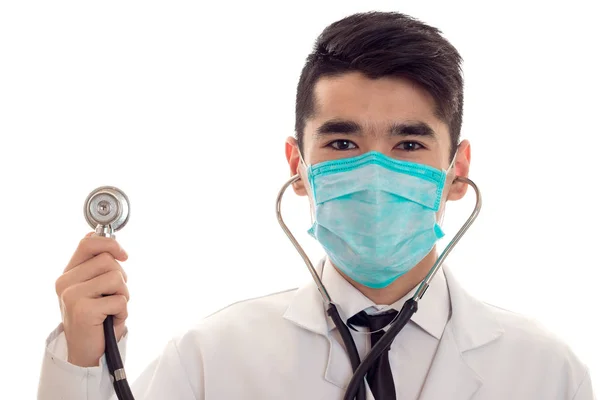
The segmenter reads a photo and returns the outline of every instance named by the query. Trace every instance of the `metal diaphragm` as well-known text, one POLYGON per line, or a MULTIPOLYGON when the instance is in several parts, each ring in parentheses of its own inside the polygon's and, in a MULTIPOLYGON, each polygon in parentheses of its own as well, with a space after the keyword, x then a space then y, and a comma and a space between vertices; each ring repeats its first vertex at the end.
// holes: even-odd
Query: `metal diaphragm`
POLYGON ((124 227, 128 221, 130 212, 130 206, 128 198, 123 191, 115 187, 109 186, 102 186, 91 192, 86 199, 84 206, 84 214, 87 222, 94 230, 99 226, 110 226, 111 230, 115 232, 124 227))

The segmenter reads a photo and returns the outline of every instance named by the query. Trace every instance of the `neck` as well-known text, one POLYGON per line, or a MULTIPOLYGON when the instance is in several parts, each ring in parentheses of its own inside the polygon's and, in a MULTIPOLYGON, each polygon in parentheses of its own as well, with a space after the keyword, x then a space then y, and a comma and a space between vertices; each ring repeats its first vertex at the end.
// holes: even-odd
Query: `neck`
POLYGON ((391 305, 404 297, 413 289, 424 280, 437 258, 435 247, 424 259, 408 272, 397 279, 385 288, 377 289, 370 288, 354 281, 337 269, 344 278, 364 295, 378 305, 391 305))

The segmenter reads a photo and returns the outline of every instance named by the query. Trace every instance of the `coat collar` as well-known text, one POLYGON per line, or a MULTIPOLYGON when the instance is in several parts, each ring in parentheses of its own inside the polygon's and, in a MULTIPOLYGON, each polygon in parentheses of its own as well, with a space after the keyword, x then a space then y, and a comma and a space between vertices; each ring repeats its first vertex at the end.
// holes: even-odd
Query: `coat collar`
MULTIPOLYGON (((343 321, 346 321, 355 314, 366 309, 373 311, 391 309, 400 310, 406 301, 414 296, 419 286, 414 288, 402 298, 390 305, 377 305, 348 282, 326 258, 323 267, 321 280, 335 303, 343 321)), ((439 340, 446 326, 450 312, 450 300, 444 272, 440 271, 434 278, 419 305, 419 312, 412 317, 412 321, 430 335, 439 340)), ((327 321, 329 330, 336 329, 335 325, 329 317, 327 321)))
MULTIPOLYGON (((447 282, 452 310, 451 315, 443 335, 420 399, 425 400, 447 398, 449 393, 454 393, 453 399, 467 399, 481 386, 482 381, 475 370, 468 365, 463 357, 463 353, 485 345, 499 338, 504 331, 486 304, 472 297, 459 283, 447 266, 443 266, 447 282)), ((338 340, 333 339, 331 335, 337 334, 337 329, 329 333, 327 316, 322 298, 315 284, 311 282, 297 290, 283 317, 302 328, 326 337, 330 344, 330 352, 324 378, 341 389, 345 388, 352 374, 350 362, 345 350, 338 340)), ((318 267, 319 274, 323 266, 322 261, 318 267)))

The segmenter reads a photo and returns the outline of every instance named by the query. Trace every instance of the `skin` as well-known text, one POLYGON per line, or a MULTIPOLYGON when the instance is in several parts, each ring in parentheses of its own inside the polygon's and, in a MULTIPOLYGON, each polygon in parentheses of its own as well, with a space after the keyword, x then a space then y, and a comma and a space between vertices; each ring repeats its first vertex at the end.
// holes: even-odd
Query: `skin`
MULTIPOLYGON (((356 71, 335 77, 325 77, 320 79, 315 86, 314 94, 316 102, 314 116, 307 120, 304 132, 303 158, 307 166, 326 161, 357 156, 370 151, 377 151, 395 159, 404 160, 428 165, 438 169, 447 169, 452 161, 450 157, 451 141, 448 125, 435 116, 435 100, 424 90, 407 79, 388 77, 373 80, 356 71), (395 129, 396 134, 391 133, 393 127, 398 125, 422 127, 418 129, 395 129), (429 127, 429 135, 426 130, 424 126, 429 127), (339 122, 332 125, 331 121, 339 122)), ((390 305, 402 298, 424 279, 437 257, 436 247, 410 271, 385 288, 373 289, 355 282, 336 268, 345 279, 376 304, 390 305)), ((471 156, 469 141, 460 142, 454 166, 449 172, 443 194, 443 201, 438 214, 438 222, 444 213, 446 201, 462 200, 468 189, 468 184, 454 181, 456 176, 468 177, 471 156)), ((285 151, 292 177, 299 173, 302 179, 294 184, 294 191, 301 196, 306 196, 308 185, 305 170, 300 162, 300 153, 297 142, 292 136, 286 140, 285 151)))

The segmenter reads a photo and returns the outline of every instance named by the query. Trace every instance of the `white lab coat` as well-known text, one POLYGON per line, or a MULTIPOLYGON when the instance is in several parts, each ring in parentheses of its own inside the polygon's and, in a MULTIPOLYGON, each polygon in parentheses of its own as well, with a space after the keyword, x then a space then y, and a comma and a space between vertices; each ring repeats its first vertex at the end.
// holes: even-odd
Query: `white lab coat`
MULTIPOLYGON (((145 370, 132 386, 136 400, 226 400, 233 399, 329 400, 342 399, 345 388, 352 374, 350 362, 342 345, 333 337, 329 336, 326 316, 322 300, 313 282, 299 289, 237 303, 211 316, 182 337, 169 343, 161 356, 145 370)), ((470 296, 458 283, 448 268, 444 267, 452 308, 452 312, 419 400, 593 400, 594 396, 588 371, 567 346, 534 322, 521 316, 485 304, 470 296)), ((99 367, 81 368, 68 364, 47 350, 43 365, 38 400, 108 400, 113 393, 104 360, 99 367)), ((60 331, 60 327, 48 340, 53 340, 60 331)), ((119 346, 124 353, 123 339, 119 346)), ((369 391, 367 399, 374 399, 369 391)))

